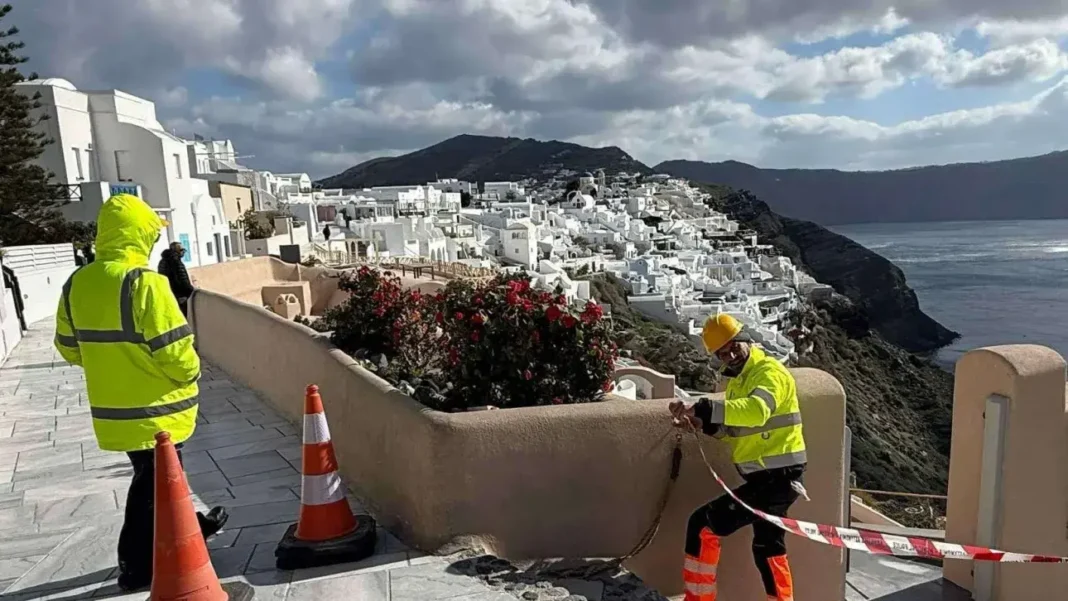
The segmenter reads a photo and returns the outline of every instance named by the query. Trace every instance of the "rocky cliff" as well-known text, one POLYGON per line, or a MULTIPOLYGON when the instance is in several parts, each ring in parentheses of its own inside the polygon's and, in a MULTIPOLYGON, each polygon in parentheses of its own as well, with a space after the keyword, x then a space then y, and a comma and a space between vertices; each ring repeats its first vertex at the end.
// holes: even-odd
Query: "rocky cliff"
POLYGON ((817 281, 830 285, 862 311, 873 329, 888 341, 908 351, 922 353, 936 350, 952 342, 960 335, 944 327, 921 310, 915 293, 908 285, 902 271, 887 259, 845 237, 830 231, 814 223, 780 216, 765 203, 747 191, 736 191, 714 186, 706 186, 714 195, 714 206, 759 234, 761 242, 774 245, 778 251, 811 274, 817 281))
POLYGON ((811 330, 812 350, 798 357, 797 365, 821 369, 836 377, 845 389, 847 400, 847 422, 853 434, 852 469, 860 488, 919 493, 944 494, 946 490, 952 421, 953 376, 928 360, 912 354, 889 342, 871 328, 863 312, 843 296, 836 295, 832 300, 809 308, 797 318, 811 330))

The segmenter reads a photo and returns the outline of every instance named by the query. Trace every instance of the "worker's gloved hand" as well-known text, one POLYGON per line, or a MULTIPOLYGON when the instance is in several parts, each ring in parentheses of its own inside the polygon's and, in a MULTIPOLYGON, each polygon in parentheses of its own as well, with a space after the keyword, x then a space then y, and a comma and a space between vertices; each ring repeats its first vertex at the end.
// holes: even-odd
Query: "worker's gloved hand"
POLYGON ((669 405, 669 411, 671 411, 673 426, 686 429, 693 429, 700 432, 702 428, 702 421, 695 416, 695 412, 694 405, 686 405, 682 400, 674 400, 669 405))

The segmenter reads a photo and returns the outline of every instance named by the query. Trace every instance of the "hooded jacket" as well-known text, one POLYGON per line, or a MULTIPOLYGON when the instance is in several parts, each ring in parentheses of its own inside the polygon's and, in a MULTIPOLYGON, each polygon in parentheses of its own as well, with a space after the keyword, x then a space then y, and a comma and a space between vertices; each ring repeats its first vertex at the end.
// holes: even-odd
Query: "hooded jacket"
POLYGON ((57 312, 55 346, 66 361, 83 367, 95 433, 101 449, 127 452, 154 448, 156 432, 168 431, 176 444, 189 439, 195 428, 200 361, 193 347, 194 338, 165 277, 147 269, 150 254, 164 223, 140 198, 123 194, 112 197, 102 206, 97 220, 96 261, 76 270, 64 285, 57 312))
POLYGON ((187 270, 179 255, 172 249, 168 248, 162 252, 161 259, 158 265, 157 270, 160 274, 165 276, 169 280, 170 288, 177 299, 184 299, 192 296, 194 289, 189 278, 187 270))

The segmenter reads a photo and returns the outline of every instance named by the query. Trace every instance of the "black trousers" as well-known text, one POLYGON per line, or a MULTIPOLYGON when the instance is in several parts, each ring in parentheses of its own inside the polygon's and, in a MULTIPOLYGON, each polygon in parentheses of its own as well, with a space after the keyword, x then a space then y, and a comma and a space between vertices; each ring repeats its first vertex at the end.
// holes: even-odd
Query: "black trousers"
MULTIPOLYGON (((152 560, 154 549, 154 511, 155 455, 153 449, 127 453, 133 467, 133 475, 126 503, 124 523, 120 533, 118 545, 118 558, 120 571, 124 573, 150 575, 152 571, 152 560)), ((204 516, 198 511, 197 516, 203 532, 206 526, 204 516)), ((182 462, 181 444, 177 444, 178 458, 182 462)))
MULTIPOLYGON (((686 535, 685 550, 687 554, 696 557, 701 553, 700 531, 705 527, 717 536, 726 537, 746 526, 753 525, 752 553, 769 596, 775 594, 775 584, 767 559, 786 555, 785 532, 772 524, 760 519, 738 504, 729 495, 725 494, 696 510, 689 518, 686 535)), ((744 478, 746 482, 733 491, 736 495, 751 507, 776 516, 786 516, 789 508, 800 496, 790 483, 802 480, 803 466, 763 471, 744 478)))

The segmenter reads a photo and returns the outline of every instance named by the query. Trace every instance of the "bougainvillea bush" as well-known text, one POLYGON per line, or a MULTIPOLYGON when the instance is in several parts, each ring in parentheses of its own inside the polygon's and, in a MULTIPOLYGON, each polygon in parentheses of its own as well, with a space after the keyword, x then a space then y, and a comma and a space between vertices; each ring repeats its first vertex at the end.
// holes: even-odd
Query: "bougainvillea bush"
POLYGON ((316 325, 319 329, 332 331, 333 344, 356 357, 365 358, 387 379, 412 385, 418 400, 438 410, 453 411, 490 404, 502 408, 597 401, 610 388, 617 348, 609 339, 610 330, 597 303, 576 309, 560 294, 534 290, 522 276, 502 275, 487 281, 453 280, 436 296, 403 289, 395 274, 364 268, 344 276, 339 287, 353 294, 346 303, 328 312, 316 325))

